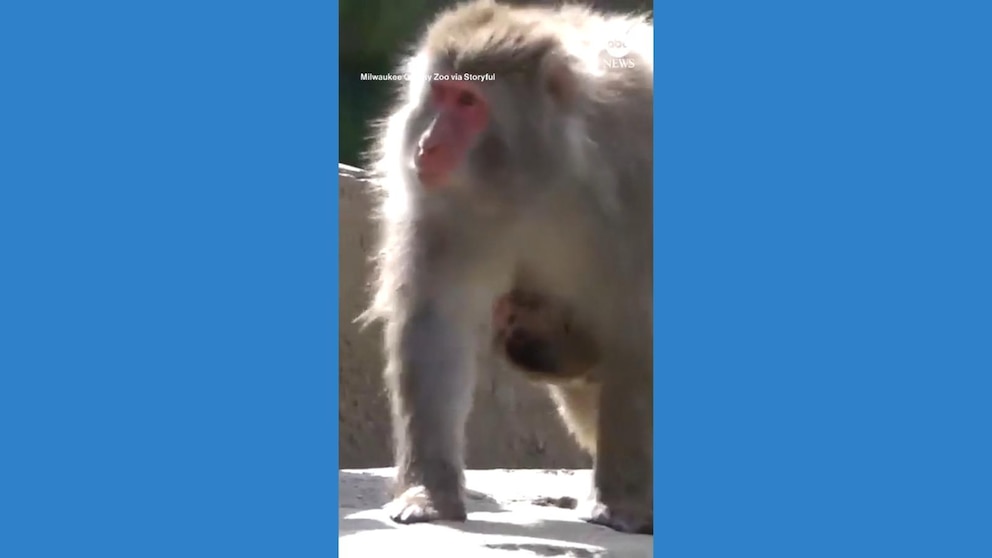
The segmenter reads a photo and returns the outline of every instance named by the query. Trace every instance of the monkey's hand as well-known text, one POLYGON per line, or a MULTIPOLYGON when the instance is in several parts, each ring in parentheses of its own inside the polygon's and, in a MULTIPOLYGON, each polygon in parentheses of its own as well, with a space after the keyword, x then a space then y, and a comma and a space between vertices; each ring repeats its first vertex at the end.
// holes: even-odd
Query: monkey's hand
POLYGON ((446 492, 430 491, 423 486, 413 486, 402 493, 385 507, 385 511, 393 521, 403 524, 408 524, 438 521, 464 521, 468 518, 464 502, 459 493, 450 494, 446 492))
POLYGON ((601 501, 592 501, 580 509, 579 514, 584 521, 594 524, 602 525, 624 533, 653 535, 653 511, 650 506, 645 506, 636 501, 624 502, 616 502, 608 504, 601 501))

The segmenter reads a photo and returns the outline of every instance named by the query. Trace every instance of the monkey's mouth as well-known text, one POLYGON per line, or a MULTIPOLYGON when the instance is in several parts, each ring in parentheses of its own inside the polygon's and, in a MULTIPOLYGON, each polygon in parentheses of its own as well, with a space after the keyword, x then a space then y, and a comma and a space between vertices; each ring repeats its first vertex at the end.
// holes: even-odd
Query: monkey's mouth
POLYGON ((441 190, 445 188, 450 178, 450 176, 445 173, 427 171, 417 169, 416 175, 419 182, 424 189, 430 191, 441 190))
POLYGON ((440 180, 441 176, 440 173, 432 172, 418 169, 416 171, 416 175, 418 179, 423 185, 427 186, 437 184, 440 180))

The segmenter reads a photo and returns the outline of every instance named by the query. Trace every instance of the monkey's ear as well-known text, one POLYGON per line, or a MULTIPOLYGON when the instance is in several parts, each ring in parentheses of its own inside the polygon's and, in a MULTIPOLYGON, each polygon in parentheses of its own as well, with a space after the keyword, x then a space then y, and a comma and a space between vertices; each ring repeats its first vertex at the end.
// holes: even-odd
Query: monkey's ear
POLYGON ((562 107, 570 107, 577 97, 578 79, 568 59, 559 53, 549 53, 545 58, 542 65, 541 74, 544 88, 554 101, 562 107))

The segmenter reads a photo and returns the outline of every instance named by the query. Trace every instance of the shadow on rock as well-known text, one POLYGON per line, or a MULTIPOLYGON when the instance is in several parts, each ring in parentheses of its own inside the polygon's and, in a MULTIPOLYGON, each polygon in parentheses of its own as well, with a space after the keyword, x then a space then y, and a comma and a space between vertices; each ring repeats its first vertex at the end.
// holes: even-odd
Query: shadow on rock
MULTIPOLYGON (((574 545, 570 547, 535 544, 516 544, 512 546, 521 550, 528 550, 542 556, 538 550, 543 548, 547 552, 558 552, 558 554, 544 554, 553 556, 558 555, 589 557, 602 555, 587 547, 596 545, 590 535, 590 530, 602 530, 605 534, 614 532, 607 527, 576 521, 546 519, 527 525, 471 519, 469 521, 452 527, 463 532, 486 535, 496 535, 514 537, 547 538, 551 533, 555 540, 574 545)), ((624 535, 628 537, 642 537, 649 541, 654 539, 649 535, 624 535)))
POLYGON ((371 473, 344 471, 339 471, 339 506, 344 508, 361 509, 367 509, 385 506, 391 498, 393 483, 392 479, 371 473))
POLYGON ((558 546, 542 544, 528 544, 502 543, 500 544, 487 544, 483 546, 496 550, 523 551, 538 556, 562 557, 575 558, 598 558, 607 556, 606 550, 592 550, 584 547, 568 546, 558 546))

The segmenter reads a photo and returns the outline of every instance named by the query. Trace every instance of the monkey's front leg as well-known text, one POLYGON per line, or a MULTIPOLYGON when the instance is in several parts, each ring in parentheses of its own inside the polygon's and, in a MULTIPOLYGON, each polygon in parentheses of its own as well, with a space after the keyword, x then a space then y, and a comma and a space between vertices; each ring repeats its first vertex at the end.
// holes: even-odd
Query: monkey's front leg
POLYGON ((385 343, 387 352, 386 381, 391 398, 397 478, 396 497, 386 508, 390 517, 401 524, 442 520, 465 521, 463 455, 465 426, 471 407, 476 374, 475 350, 477 342, 470 317, 471 300, 460 300, 458 295, 450 295, 448 299, 421 301, 407 312, 399 312, 386 324, 385 343))
POLYGON ((614 375, 603 382, 600 392, 597 445, 594 466, 594 500, 583 515, 587 521, 607 526, 625 533, 653 534, 653 415, 652 370, 650 359, 624 358, 607 372, 614 375))

